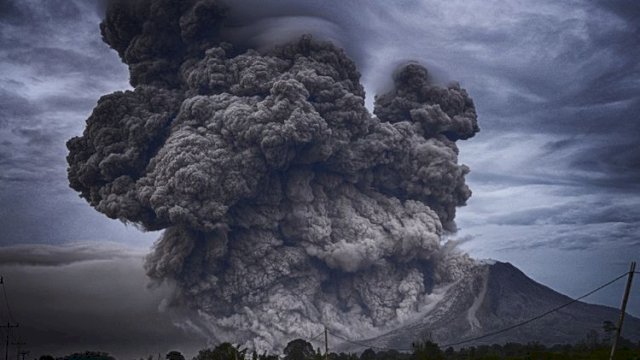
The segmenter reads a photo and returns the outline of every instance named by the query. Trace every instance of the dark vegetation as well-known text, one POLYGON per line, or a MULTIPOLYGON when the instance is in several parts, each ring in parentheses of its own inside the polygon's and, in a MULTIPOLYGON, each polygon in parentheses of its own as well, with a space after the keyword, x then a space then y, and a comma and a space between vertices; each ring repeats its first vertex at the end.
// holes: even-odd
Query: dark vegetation
MULTIPOLYGON (((435 343, 429 340, 413 344, 413 352, 409 353, 392 350, 381 350, 367 349, 360 353, 337 353, 331 352, 326 356, 319 348, 315 350, 312 344, 302 339, 297 339, 288 343, 282 354, 258 354, 228 343, 223 343, 213 348, 200 350, 191 360, 342 360, 447 360, 470 359, 487 360, 500 359, 523 360, 590 359, 609 359, 610 349, 610 340, 606 338, 601 341, 595 331, 586 335, 584 340, 576 344, 547 346, 534 342, 527 344, 512 343, 463 347, 456 350, 452 348, 442 349, 435 343)), ((619 343, 615 360, 640 360, 640 341, 635 343, 623 338, 619 343)), ((39 360, 117 360, 105 352, 88 351, 83 353, 76 353, 57 358, 47 355, 41 356, 39 360)), ((166 360, 185 360, 184 356, 178 351, 171 351, 165 355, 166 360)), ((156 360, 153 355, 139 360, 156 360)))

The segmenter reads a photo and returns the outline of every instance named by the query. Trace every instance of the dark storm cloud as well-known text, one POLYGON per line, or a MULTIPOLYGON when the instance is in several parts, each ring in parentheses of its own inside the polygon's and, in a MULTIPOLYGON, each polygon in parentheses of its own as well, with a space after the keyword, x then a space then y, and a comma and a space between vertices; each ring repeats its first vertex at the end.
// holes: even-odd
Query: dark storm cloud
MULTIPOLYGON (((520 12, 517 7, 506 7, 504 15, 495 11, 500 6, 478 9, 475 21, 454 27, 445 22, 443 26, 451 31, 430 40, 446 47, 450 44, 451 51, 457 55, 449 67, 462 69, 462 74, 458 76, 476 96, 480 114, 488 120, 484 123, 485 133, 506 133, 517 132, 543 135, 565 141, 567 146, 557 150, 564 158, 539 159, 539 167, 561 162, 565 169, 546 181, 556 182, 571 177, 577 182, 591 183, 604 188, 632 186, 638 183, 640 176, 636 153, 640 127, 637 116, 640 111, 640 39, 638 35, 638 5, 627 2, 612 1, 586 4, 582 7, 541 2, 529 8, 531 12, 520 12), (487 27, 486 19, 494 23, 487 27), (598 178, 609 178, 605 182, 598 178)), ((474 167, 477 172, 484 172, 487 167, 474 167)), ((459 14, 463 17, 466 9, 461 7, 459 14)), ((481 136, 479 141, 492 141, 481 136)), ((536 175, 523 173, 522 177, 536 175)))
POLYGON ((73 23, 76 34, 81 34, 87 22, 86 6, 72 1, 53 1, 40 4, 31 2, 5 1, 0 17, 0 67, 3 73, 0 79, 0 135, 12 145, 0 147, 5 161, 0 171, 7 177, 24 181, 51 181, 51 173, 41 176, 30 175, 65 166, 58 160, 63 149, 64 134, 68 133, 71 126, 75 127, 73 118, 87 112, 95 101, 90 92, 104 90, 104 82, 110 78, 110 72, 117 73, 115 64, 100 54, 100 47, 85 46, 85 40, 78 36, 73 42, 66 42, 57 37, 62 29, 69 31, 68 25, 73 23), (81 93, 74 92, 68 85, 79 82, 85 90, 81 93), (96 67, 107 72, 95 72, 96 67), (18 172, 22 174, 15 178, 18 172))
POLYGON ((120 66, 111 59, 103 57, 99 57, 83 50, 82 52, 70 49, 64 49, 49 47, 34 47, 30 48, 16 50, 7 54, 4 60, 8 63, 23 64, 29 63, 33 77, 49 76, 53 74, 66 75, 82 74, 91 76, 90 81, 96 81, 103 79, 108 78, 112 72, 119 70, 120 66), (95 70, 100 68, 100 72, 95 70))
MULTIPOLYGON (((76 20, 83 15, 81 9, 76 1, 52 0, 40 4, 36 4, 32 1, 4 1, 0 7, 0 21, 13 25, 22 26, 31 21, 38 19, 55 19, 64 22, 76 20)), ((34 24, 31 26, 47 26, 43 23, 41 24, 34 24)))
POLYGON ((11 89, 6 88, 10 86, 14 88, 18 88, 25 85, 19 82, 15 82, 4 85, 7 87, 0 88, 0 127, 6 127, 10 121, 13 121, 19 119, 23 121, 39 113, 30 101, 23 97, 14 93, 11 89))
POLYGON ((3 232, 0 236, 0 243, 5 244, 30 242, 48 243, 91 240, 104 237, 114 240, 130 237, 145 238, 127 231, 123 226, 100 221, 86 212, 86 208, 68 188, 65 179, 65 142, 69 135, 80 131, 83 120, 103 92, 126 87, 126 71, 112 52, 100 39, 98 23, 101 17, 96 1, 1 1, 0 18, 0 193, 3 232), (92 224, 88 229, 84 224, 92 224))
MULTIPOLYGON (((78 31, 87 16, 87 10, 95 6, 95 2, 87 2, 56 0, 40 2, 36 1, 25 1, 7 0, 2 2, 2 8, 0 8, 0 38, 4 50, 12 50, 29 48, 37 44, 45 44, 48 38, 50 45, 58 45, 58 39, 55 35, 60 33, 60 27, 74 25, 67 31, 78 31)), ((96 16, 99 14, 95 13, 90 15, 96 16)))
MULTIPOLYGON (((390 12, 390 17, 397 19, 398 32, 408 35, 396 41, 398 45, 378 46, 375 58, 387 56, 405 57, 416 56, 456 76, 474 94, 479 113, 485 120, 479 142, 496 142, 495 135, 518 133, 522 135, 535 134, 546 136, 548 141, 566 141, 566 146, 551 155, 532 160, 531 167, 501 171, 495 176, 491 175, 494 166, 473 166, 472 179, 495 180, 500 174, 505 185, 512 184, 510 177, 518 172, 515 182, 528 181, 556 183, 569 181, 603 188, 633 187, 640 179, 636 153, 640 129, 637 115, 640 111, 640 39, 638 35, 637 6, 624 2, 583 3, 579 6, 549 2, 541 2, 526 5, 527 11, 506 1, 496 1, 483 7, 473 2, 464 5, 435 3, 412 9, 415 16, 399 7, 390 12), (558 171, 538 176, 537 171, 551 165, 558 171), (414 33, 416 26, 424 27, 425 33, 414 33)), ((362 67, 365 76, 377 67, 371 59, 362 67)), ((374 32, 379 35, 370 42, 383 42, 390 34, 374 32)), ((469 160, 472 166, 484 154, 477 154, 469 160)), ((463 150, 475 144, 462 144, 463 150)), ((496 149, 510 152, 517 149, 496 149)))
POLYGON ((484 146, 480 148, 473 148, 478 156, 473 160, 478 170, 469 175, 472 181, 488 184, 499 183, 505 186, 518 186, 527 184, 566 185, 570 187, 564 190, 568 193, 579 192, 584 194, 629 192, 634 194, 640 183, 640 174, 638 170, 640 163, 638 140, 626 135, 598 134, 568 136, 562 135, 545 135, 530 133, 495 133, 508 140, 501 140, 502 147, 484 146), (490 162, 506 156, 521 157, 520 161, 509 161, 507 165, 492 166, 490 162), (504 171, 516 163, 520 164, 517 171, 504 171), (486 154, 490 150, 494 155, 486 154))
MULTIPOLYGON (((574 227, 560 226, 556 227, 552 233, 542 236, 529 239, 529 241, 514 241, 509 245, 499 248, 499 251, 513 251, 515 250, 524 251, 536 249, 556 249, 569 252, 576 250, 584 251, 605 248, 609 246, 612 238, 616 240, 618 246, 632 249, 640 246, 640 242, 637 238, 637 230, 640 222, 628 223, 624 223, 616 222, 615 223, 599 224, 591 224, 583 229, 576 230, 574 227)), ((511 229, 517 229, 516 226, 511 229)))
MULTIPOLYGON (((616 13, 608 11, 607 7, 616 2, 610 2, 601 8, 592 4, 584 12, 574 17, 568 16, 564 18, 559 14, 533 15, 514 20, 508 32, 487 28, 462 28, 454 38, 457 44, 477 44, 492 50, 504 51, 503 57, 498 57, 495 66, 489 63, 481 64, 483 74, 489 74, 504 81, 517 89, 520 94, 532 94, 537 97, 524 102, 514 103, 512 107, 501 107, 510 114, 539 110, 544 106, 549 110, 579 110, 605 104, 637 99, 637 82, 639 65, 636 60, 639 50, 638 24, 631 19, 638 16, 632 11, 616 13), (515 58, 515 54, 531 54, 531 59, 515 58), (552 63, 556 68, 548 68, 552 63)), ((573 133, 578 118, 567 118, 562 121, 552 121, 559 128, 573 133)), ((534 126, 545 124, 545 118, 517 125, 534 126)), ((486 105, 493 106, 504 104, 499 102, 486 105)))
POLYGON ((555 206, 549 206, 532 209, 526 209, 519 211, 514 211, 507 214, 488 218, 488 222, 501 225, 525 225, 548 224, 583 225, 592 224, 615 223, 624 223, 640 225, 640 210, 635 203, 630 203, 622 204, 616 200, 601 199, 594 201, 577 201, 555 206))
MULTIPOLYGON (((580 151, 567 164, 570 170, 579 170, 603 175, 607 178, 593 181, 582 177, 583 181, 590 182, 605 187, 634 186, 640 183, 640 160, 639 153, 640 123, 637 116, 640 111, 640 70, 636 59, 640 56, 639 52, 631 53, 633 67, 614 70, 618 73, 607 79, 600 78, 588 84, 582 93, 576 94, 575 101, 590 104, 576 110, 565 111, 558 109, 555 113, 565 113, 561 119, 557 115, 539 114, 539 118, 548 119, 549 123, 546 127, 550 133, 560 130, 566 134, 573 130, 585 136, 569 138, 580 151), (603 89, 602 84, 609 80, 608 88, 603 89), (602 102, 600 109, 592 104, 602 102), (634 86, 627 84, 634 82, 634 86)), ((566 99, 568 103, 572 99, 566 99)))
POLYGON ((12 1, 3 1, 0 5, 0 20, 9 24, 14 25, 18 25, 28 20, 30 12, 20 6, 18 2, 12 1))
MULTIPOLYGON (((8 246, 14 244, 50 244, 73 243, 93 241, 121 242, 125 240, 130 244, 141 247, 148 247, 158 235, 157 233, 141 233, 135 228, 131 226, 126 226, 114 220, 105 221, 103 217, 93 212, 87 212, 91 209, 79 197, 69 195, 67 184, 53 182, 47 179, 55 178, 56 174, 46 173, 42 171, 33 173, 15 170, 12 172, 1 174, 3 183, 8 184, 0 189, 0 227, 3 231, 0 237, 0 246, 8 246), (32 178, 40 179, 36 183, 32 178)), ((0 163, 4 162, 0 155, 0 163)))
MULTIPOLYGON (((269 48, 276 44, 281 44, 292 40, 301 33, 309 33, 318 39, 328 40, 345 49, 350 57, 362 66, 367 54, 366 43, 371 33, 363 33, 363 23, 354 20, 352 14, 360 12, 366 8, 368 13, 362 15, 372 19, 387 16, 387 6, 381 3, 359 0, 346 2, 334 0, 326 1, 309 1, 283 0, 272 3, 267 3, 257 0, 243 0, 234 2, 229 11, 228 27, 224 29, 225 33, 233 42, 252 48, 269 48)), ((416 1, 403 1, 402 7, 415 6, 416 1)), ((366 29, 372 31, 376 29, 366 29)))

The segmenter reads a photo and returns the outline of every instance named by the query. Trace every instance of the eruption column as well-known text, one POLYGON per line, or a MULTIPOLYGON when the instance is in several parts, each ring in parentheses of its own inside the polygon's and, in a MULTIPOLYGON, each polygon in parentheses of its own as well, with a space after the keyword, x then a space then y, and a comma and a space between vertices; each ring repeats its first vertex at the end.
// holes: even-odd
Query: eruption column
POLYGON ((283 346, 282 341, 319 332, 323 323, 348 333, 373 334, 402 324, 429 304, 432 288, 456 280, 465 267, 473 266, 467 257, 442 246, 442 235, 455 229, 455 208, 463 205, 471 194, 463 179, 469 168, 457 163, 457 140, 471 138, 478 130, 474 106, 466 91, 455 84, 445 88, 433 85, 425 68, 416 64, 404 65, 394 75, 395 89, 376 98, 374 117, 364 107, 364 91, 355 65, 340 48, 307 36, 262 52, 232 46, 221 36, 227 7, 218 1, 143 0, 110 2, 101 30, 105 41, 114 48, 129 67, 134 90, 103 96, 89 118, 83 136, 68 140, 69 185, 101 213, 148 230, 166 229, 145 262, 149 278, 158 281, 170 280, 177 285, 173 304, 196 309, 208 324, 212 337, 246 343, 260 350, 283 346))

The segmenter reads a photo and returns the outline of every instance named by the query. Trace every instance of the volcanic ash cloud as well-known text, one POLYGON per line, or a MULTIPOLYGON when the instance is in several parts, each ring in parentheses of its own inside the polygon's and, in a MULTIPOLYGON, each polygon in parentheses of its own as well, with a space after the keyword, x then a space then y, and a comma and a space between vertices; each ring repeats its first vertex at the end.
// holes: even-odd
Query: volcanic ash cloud
POLYGON ((150 230, 166 229, 145 262, 150 279, 176 283, 174 304, 195 309, 206 319, 212 338, 243 343, 259 349, 277 348, 296 336, 312 336, 325 324, 344 333, 374 334, 409 320, 428 304, 433 287, 455 281, 470 263, 464 255, 443 250, 442 235, 454 229, 455 208, 464 204, 471 194, 463 179, 469 168, 458 164, 455 141, 472 137, 478 130, 473 102, 460 86, 439 87, 431 84, 426 70, 418 64, 404 65, 394 75, 395 89, 376 98, 374 117, 364 108, 364 91, 354 64, 341 49, 307 36, 265 52, 238 48, 223 41, 225 5, 214 1, 166 1, 111 2, 101 29, 105 41, 116 50, 130 69, 133 91, 118 92, 102 97, 88 120, 84 134, 68 141, 69 182, 94 208, 108 216, 150 230))

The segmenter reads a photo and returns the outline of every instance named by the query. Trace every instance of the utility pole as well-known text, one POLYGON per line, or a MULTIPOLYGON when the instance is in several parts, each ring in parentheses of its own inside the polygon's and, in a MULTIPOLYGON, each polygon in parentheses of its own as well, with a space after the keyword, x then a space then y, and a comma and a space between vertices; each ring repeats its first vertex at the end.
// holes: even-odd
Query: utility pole
POLYGON ((16 328, 20 325, 17 323, 12 325, 12 324, 8 322, 7 325, 0 326, 0 328, 6 328, 7 330, 6 341, 5 356, 5 360, 8 360, 9 339, 11 328, 16 328))
POLYGON ((624 294, 621 307, 621 312, 619 320, 617 325, 616 332, 612 347, 610 356, 609 360, 613 360, 616 350, 617 345, 621 332, 625 315, 628 299, 636 266, 636 262, 631 262, 630 268, 629 270, 628 277, 624 294))
POLYGON ((324 328, 325 346, 325 360, 328 360, 328 331, 326 325, 324 328))
POLYGON ((10 344, 15 345, 16 345, 16 360, 20 360, 19 358, 21 353, 21 349, 22 345, 26 345, 26 343, 20 340, 17 341, 10 344))
POLYGON ((22 360, 25 360, 25 356, 31 352, 29 351, 21 351, 20 354, 22 356, 22 360))

